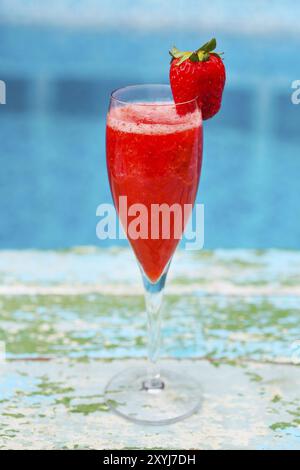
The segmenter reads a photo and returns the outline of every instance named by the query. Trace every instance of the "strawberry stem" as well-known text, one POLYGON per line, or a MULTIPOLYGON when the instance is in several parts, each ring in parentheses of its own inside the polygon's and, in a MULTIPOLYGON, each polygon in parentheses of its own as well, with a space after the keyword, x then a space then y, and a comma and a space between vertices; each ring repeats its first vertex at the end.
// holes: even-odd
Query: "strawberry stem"
POLYGON ((209 60, 211 54, 220 57, 221 53, 213 52, 217 46, 217 42, 215 38, 213 38, 204 44, 198 49, 195 51, 181 51, 174 46, 169 52, 172 58, 171 61, 175 59, 179 59, 176 65, 179 65, 188 59, 192 62, 203 62, 209 60))

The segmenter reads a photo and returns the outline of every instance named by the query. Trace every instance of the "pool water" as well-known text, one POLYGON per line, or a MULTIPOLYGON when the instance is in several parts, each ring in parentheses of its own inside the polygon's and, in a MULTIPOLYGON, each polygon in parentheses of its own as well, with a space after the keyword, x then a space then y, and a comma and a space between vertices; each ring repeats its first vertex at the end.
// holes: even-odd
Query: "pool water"
MULTIPOLYGON (((203 39, 195 32, 159 30, 154 33, 119 29, 80 29, 2 24, 0 32, 0 79, 5 80, 7 88, 7 105, 0 105, 0 211, 1 215, 0 248, 54 248, 88 244, 104 246, 127 241, 99 241, 96 236, 96 207, 103 202, 111 202, 105 162, 105 117, 111 90, 127 84, 140 83, 168 83, 168 50, 174 43, 179 47, 197 47, 203 39)), ((296 61, 300 44, 299 36, 283 42, 281 37, 265 37, 263 41, 249 35, 218 34, 220 49, 225 51, 227 82, 222 109, 218 116, 204 124, 204 163, 197 201, 205 204, 205 248, 241 248, 256 247, 299 248, 300 232, 299 182, 300 172, 300 107, 291 103, 291 82, 300 78, 296 61)))

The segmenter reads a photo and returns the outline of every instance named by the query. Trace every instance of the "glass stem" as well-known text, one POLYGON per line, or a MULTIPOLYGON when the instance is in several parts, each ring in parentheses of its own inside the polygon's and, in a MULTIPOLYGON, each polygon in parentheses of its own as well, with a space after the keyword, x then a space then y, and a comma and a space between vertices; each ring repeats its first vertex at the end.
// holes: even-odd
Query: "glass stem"
POLYGON ((144 274, 142 274, 145 291, 145 300, 148 324, 148 360, 149 364, 148 379, 143 382, 143 389, 150 391, 160 390, 164 388, 164 384, 160 377, 160 372, 157 363, 159 357, 161 341, 161 308, 163 297, 165 283, 167 274, 167 269, 156 283, 151 283, 144 274))

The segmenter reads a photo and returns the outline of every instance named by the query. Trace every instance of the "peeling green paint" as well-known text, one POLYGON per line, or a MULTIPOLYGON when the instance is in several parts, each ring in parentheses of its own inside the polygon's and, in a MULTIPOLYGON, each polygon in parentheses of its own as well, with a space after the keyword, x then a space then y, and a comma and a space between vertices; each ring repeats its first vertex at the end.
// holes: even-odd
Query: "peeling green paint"
POLYGON ((4 412, 3 411, 2 416, 7 416, 9 417, 18 419, 26 417, 25 416, 25 415, 21 413, 12 413, 4 412))
POLYGON ((275 395, 272 399, 271 401, 274 403, 277 403, 281 401, 282 397, 279 395, 275 395))
POLYGON ((0 448, 29 447, 72 449, 104 448, 163 449, 172 444, 176 448, 226 448, 299 447, 300 429, 299 370, 295 365, 295 352, 290 346, 299 339, 300 252, 246 251, 230 252, 223 250, 178 255, 190 261, 178 265, 169 281, 163 311, 163 354, 168 357, 190 358, 186 370, 193 374, 198 366, 206 395, 200 414, 181 423, 155 431, 140 426, 138 434, 135 426, 123 421, 109 411, 117 402, 105 403, 103 388, 112 374, 125 367, 133 356, 138 358, 146 356, 146 320, 142 292, 137 288, 140 284, 131 268, 117 278, 101 268, 102 258, 123 263, 128 251, 122 249, 109 252, 91 248, 44 253, 34 252, 3 255, 1 277, 5 294, 0 297, 0 340, 5 341, 8 359, 5 366, 4 385, 1 389, 0 411, 2 418, 0 428, 0 448), (51 267, 40 275, 35 266, 43 265, 51 267), (61 272, 50 268, 59 264, 61 272))
POLYGON ((101 411, 101 412, 105 412, 109 411, 109 406, 104 402, 102 403, 82 404, 76 406, 71 408, 70 411, 72 413, 81 413, 85 415, 101 411))
POLYGON ((259 374, 251 372, 246 372, 246 376, 247 375, 249 376, 251 381, 256 382, 261 382, 263 379, 259 374))
POLYGON ((291 422, 277 422, 271 425, 270 424, 270 429, 272 429, 274 431, 283 430, 288 429, 292 427, 296 427, 296 425, 291 422))

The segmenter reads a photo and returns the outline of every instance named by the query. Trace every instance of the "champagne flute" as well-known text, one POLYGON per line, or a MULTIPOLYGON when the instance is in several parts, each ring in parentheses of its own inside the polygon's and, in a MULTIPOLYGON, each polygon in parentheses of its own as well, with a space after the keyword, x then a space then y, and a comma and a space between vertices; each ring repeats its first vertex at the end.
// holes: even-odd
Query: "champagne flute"
POLYGON ((115 412, 132 421, 153 424, 165 424, 177 421, 189 416, 199 408, 201 401, 201 393, 197 379, 188 375, 179 364, 171 368, 159 367, 158 362, 161 334, 161 307, 166 279, 172 256, 180 240, 195 201, 200 177, 202 161, 202 117, 196 99, 183 103, 174 103, 171 90, 168 85, 136 85, 122 88, 112 92, 107 118, 106 141, 107 166, 111 191, 116 209, 130 244, 134 252, 142 274, 148 323, 148 366, 130 367, 113 377, 106 387, 106 399, 115 412))

